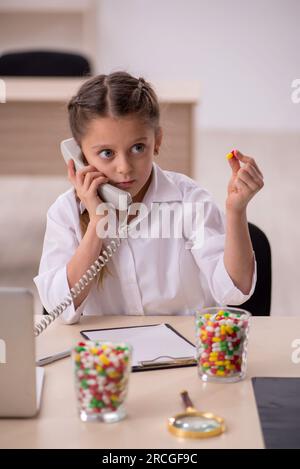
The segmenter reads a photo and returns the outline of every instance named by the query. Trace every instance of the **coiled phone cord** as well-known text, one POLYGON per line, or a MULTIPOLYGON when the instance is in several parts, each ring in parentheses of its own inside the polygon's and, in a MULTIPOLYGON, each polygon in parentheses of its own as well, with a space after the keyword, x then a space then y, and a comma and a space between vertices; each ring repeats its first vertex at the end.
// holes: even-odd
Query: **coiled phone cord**
POLYGON ((99 256, 86 272, 75 285, 74 287, 70 289, 70 294, 67 295, 62 302, 44 317, 39 323, 35 325, 34 330, 34 334, 36 338, 39 335, 58 317, 63 313, 72 302, 86 287, 97 275, 100 271, 109 261, 113 254, 117 250, 121 243, 120 237, 115 240, 111 240, 109 244, 106 248, 102 250, 99 256))

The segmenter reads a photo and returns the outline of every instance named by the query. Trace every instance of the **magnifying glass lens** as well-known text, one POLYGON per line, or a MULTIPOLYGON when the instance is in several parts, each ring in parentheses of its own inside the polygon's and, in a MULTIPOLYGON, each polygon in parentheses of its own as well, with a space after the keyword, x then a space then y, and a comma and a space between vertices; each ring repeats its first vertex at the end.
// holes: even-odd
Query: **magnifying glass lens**
POLYGON ((187 416, 182 416, 175 419, 173 423, 175 427, 184 431, 199 432, 203 433, 206 432, 210 432, 216 429, 220 428, 220 423, 213 419, 202 417, 198 415, 185 415, 187 416))

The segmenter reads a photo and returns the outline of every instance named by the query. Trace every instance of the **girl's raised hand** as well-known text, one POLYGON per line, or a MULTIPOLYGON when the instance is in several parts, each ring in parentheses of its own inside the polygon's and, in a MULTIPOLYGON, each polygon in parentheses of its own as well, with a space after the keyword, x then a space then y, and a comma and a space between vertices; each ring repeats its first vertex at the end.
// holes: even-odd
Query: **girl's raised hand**
POLYGON ((233 150, 227 157, 232 170, 232 175, 228 185, 228 193, 226 201, 226 209, 231 211, 240 212, 246 209, 248 203, 255 194, 264 186, 263 175, 260 170, 255 161, 252 157, 246 156, 237 150, 233 150))

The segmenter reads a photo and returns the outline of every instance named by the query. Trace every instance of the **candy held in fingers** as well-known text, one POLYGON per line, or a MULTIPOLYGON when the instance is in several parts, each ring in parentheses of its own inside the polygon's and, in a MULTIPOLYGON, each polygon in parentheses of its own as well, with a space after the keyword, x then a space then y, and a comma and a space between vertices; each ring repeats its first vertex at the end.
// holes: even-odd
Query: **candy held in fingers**
POLYGON ((232 159, 230 158, 236 157, 236 151, 234 148, 231 152, 226 155, 227 160, 228 159, 232 159))

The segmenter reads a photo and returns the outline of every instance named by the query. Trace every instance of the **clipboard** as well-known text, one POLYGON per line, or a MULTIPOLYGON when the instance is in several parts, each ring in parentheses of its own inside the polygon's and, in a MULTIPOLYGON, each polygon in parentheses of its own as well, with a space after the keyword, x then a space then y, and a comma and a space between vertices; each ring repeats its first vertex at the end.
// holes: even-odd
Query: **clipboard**
POLYGON ((169 324, 165 323, 148 325, 113 328, 83 330, 79 332, 86 340, 95 340, 117 342, 126 342, 131 344, 133 348, 132 367, 133 372, 182 367, 195 366, 197 362, 195 357, 196 351, 195 345, 187 339, 169 324))

